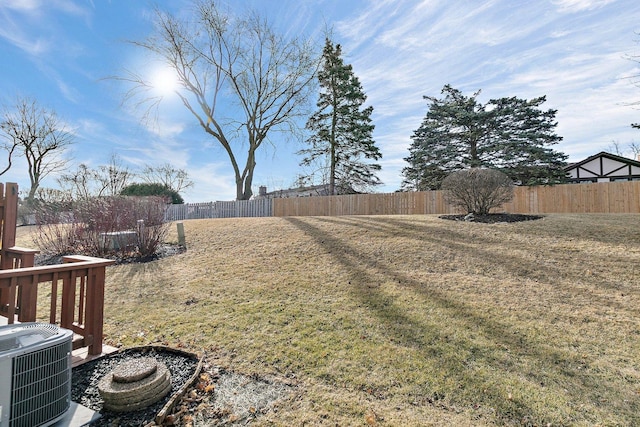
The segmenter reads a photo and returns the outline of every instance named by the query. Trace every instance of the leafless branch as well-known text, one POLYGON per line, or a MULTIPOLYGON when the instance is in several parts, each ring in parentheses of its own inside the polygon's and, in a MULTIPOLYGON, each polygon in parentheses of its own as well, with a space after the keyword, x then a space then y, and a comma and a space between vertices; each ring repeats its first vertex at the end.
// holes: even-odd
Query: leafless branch
MULTIPOLYGON (((287 40, 275 33, 267 21, 254 13, 241 17, 234 17, 220 9, 215 0, 203 0, 197 3, 191 20, 181 20, 157 9, 155 17, 155 33, 150 38, 132 43, 176 72, 180 85, 176 92, 183 105, 193 116, 205 132, 215 139, 224 150, 234 170, 238 199, 248 199, 252 194, 251 187, 256 160, 255 153, 272 132, 282 131, 295 132, 302 116, 306 114, 319 57, 315 55, 313 46, 309 41, 287 40), (239 140, 236 135, 240 129, 244 136, 239 140), (245 159, 245 165, 240 165, 240 158, 245 159)), ((162 99, 151 96, 152 85, 138 74, 129 73, 119 79, 132 85, 124 99, 137 108, 144 107, 143 117, 149 119, 151 111, 156 110, 162 99)))
POLYGON ((31 186, 28 198, 32 200, 43 179, 50 174, 64 169, 69 160, 61 157, 66 148, 74 142, 74 136, 64 123, 59 118, 55 112, 39 106, 35 99, 18 97, 13 108, 5 109, 0 125, 4 137, 8 142, 8 146, 12 147, 10 153, 16 151, 17 155, 24 156, 27 162, 31 186))

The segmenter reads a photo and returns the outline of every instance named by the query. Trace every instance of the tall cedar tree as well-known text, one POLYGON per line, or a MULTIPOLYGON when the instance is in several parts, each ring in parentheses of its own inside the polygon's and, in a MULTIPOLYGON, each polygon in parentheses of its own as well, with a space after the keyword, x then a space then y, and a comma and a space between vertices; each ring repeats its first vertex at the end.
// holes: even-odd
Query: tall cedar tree
POLYGON ((341 46, 327 39, 323 50, 322 67, 318 74, 320 92, 317 104, 318 109, 309 119, 306 126, 313 134, 307 141, 311 147, 300 151, 299 154, 305 155, 300 165, 309 166, 319 160, 327 160, 329 188, 330 194, 342 193, 357 189, 364 189, 382 183, 375 173, 381 169, 380 164, 368 162, 365 160, 379 160, 382 156, 372 137, 374 127, 370 117, 373 111, 373 107, 362 108, 366 98, 359 80, 354 74, 351 65, 345 65, 341 57, 341 46))
POLYGON ((424 96, 430 103, 429 110, 421 125, 413 134, 409 157, 405 158, 409 165, 403 169, 404 180, 402 185, 405 190, 436 190, 440 188, 443 179, 451 172, 472 167, 485 167, 502 171, 518 185, 553 184, 563 182, 567 155, 549 148, 563 139, 555 133, 556 122, 555 117, 557 110, 543 110, 539 108, 546 100, 545 96, 529 100, 514 97, 493 99, 484 105, 477 101, 478 92, 467 98, 458 90, 447 85, 442 90, 443 98, 424 96))

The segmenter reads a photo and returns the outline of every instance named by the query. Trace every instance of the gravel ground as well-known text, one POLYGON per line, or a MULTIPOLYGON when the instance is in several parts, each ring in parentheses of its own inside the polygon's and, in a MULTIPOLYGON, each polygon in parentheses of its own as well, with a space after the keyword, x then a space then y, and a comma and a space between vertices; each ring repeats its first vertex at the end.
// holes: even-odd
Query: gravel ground
MULTIPOLYGON (((152 350, 142 349, 130 349, 89 362, 73 369, 72 382, 72 400, 100 413, 102 417, 95 421, 92 426, 124 427, 129 426, 144 426, 154 422, 156 415, 176 392, 189 380, 196 370, 198 362, 196 358, 157 348, 152 350), (103 401, 98 392, 97 385, 101 378, 125 361, 144 357, 152 357, 165 364, 171 373, 172 388, 169 394, 158 402, 144 409, 126 413, 114 413, 103 409, 103 401)), ((165 419, 163 425, 210 427, 214 426, 245 425, 258 417, 271 411, 277 411, 277 402, 290 396, 296 390, 296 384, 286 381, 244 375, 205 363, 197 381, 189 388, 165 419)))
POLYGON ((142 426, 153 421, 158 413, 169 400, 195 373, 198 362, 197 358, 167 350, 155 349, 150 350, 130 349, 122 352, 100 358, 86 363, 74 368, 72 374, 72 400, 100 413, 102 417, 95 422, 91 426, 142 426), (144 409, 126 413, 114 413, 103 409, 103 401, 98 391, 97 385, 102 377, 113 370, 124 361, 144 357, 152 357, 166 365, 170 372, 172 388, 169 394, 158 402, 144 409))

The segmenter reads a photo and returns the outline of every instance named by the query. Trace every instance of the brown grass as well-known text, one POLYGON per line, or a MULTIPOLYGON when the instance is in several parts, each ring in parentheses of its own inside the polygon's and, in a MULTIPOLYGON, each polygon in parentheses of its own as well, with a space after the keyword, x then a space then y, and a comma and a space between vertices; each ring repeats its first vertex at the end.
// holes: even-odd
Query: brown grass
POLYGON ((640 215, 550 215, 541 220, 509 224, 484 224, 447 221, 431 216, 308 217, 200 220, 186 221, 187 253, 147 264, 115 266, 107 269, 106 328, 108 344, 125 346, 159 343, 205 351, 218 364, 242 373, 294 378, 300 392, 257 420, 264 425, 295 425, 640 425, 640 215))

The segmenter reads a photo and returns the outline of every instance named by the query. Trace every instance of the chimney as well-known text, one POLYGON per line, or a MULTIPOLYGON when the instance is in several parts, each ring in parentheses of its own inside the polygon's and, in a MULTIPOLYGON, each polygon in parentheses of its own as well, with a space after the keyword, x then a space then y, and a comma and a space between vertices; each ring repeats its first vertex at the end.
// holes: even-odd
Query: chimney
POLYGON ((265 186, 259 186, 259 196, 265 196, 267 193, 267 187, 265 186))

